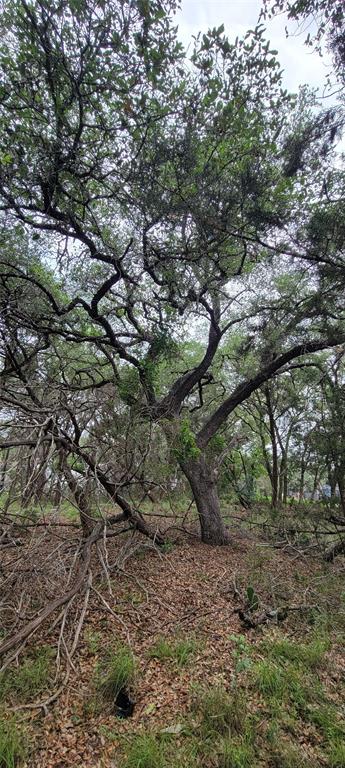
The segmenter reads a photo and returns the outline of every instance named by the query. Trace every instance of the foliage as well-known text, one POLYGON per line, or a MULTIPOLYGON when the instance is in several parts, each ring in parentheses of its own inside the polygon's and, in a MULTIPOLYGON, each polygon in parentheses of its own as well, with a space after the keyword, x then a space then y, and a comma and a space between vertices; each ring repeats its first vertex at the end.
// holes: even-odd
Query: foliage
POLYGON ((178 461, 182 463, 191 459, 195 459, 200 456, 201 452, 196 443, 195 436, 192 431, 190 421, 187 417, 181 420, 179 426, 179 430, 174 441, 174 445, 173 452, 178 461))
POLYGON ((218 768, 249 768, 253 765, 254 753, 253 748, 249 745, 245 743, 238 743, 228 740, 224 740, 221 745, 218 761, 218 768))
POLYGON ((339 741, 332 744, 330 749, 329 756, 329 760, 330 768, 345 768, 345 752, 344 741, 339 741))
POLYGON ((308 457, 308 473, 313 467, 305 421, 297 413, 294 379, 287 376, 291 362, 301 357, 311 366, 317 353, 345 339, 339 281, 343 273, 342 172, 333 162, 333 145, 342 125, 337 110, 318 111, 314 96, 304 88, 297 99, 284 91, 277 54, 265 38, 261 23, 242 38, 230 42, 221 26, 196 36, 190 56, 183 49, 174 26, 175 0, 125 1, 106 0, 95 13, 93 2, 5 0, 1 24, 0 67, 0 167, 2 359, 3 451, 9 451, 4 477, 25 504, 46 494, 49 480, 57 497, 67 488, 80 510, 84 528, 102 494, 126 507, 129 524, 134 525, 136 501, 168 479, 173 458, 188 474, 188 463, 204 458, 209 499, 200 499, 193 487, 204 541, 222 543, 226 538, 215 487, 231 485, 246 506, 253 502, 262 473, 276 480, 273 494, 285 499, 288 479, 293 476, 288 451, 308 457), (281 397, 272 402, 272 416, 262 412, 254 440, 255 414, 246 414, 243 404, 279 373, 282 377, 281 397), (232 443, 228 419, 237 430, 238 408, 242 407, 239 446, 232 443), (272 473, 268 440, 274 433, 279 444, 272 473), (279 412, 286 393, 289 399, 289 414, 279 412), (301 433, 297 448, 291 436, 298 423, 301 433))
POLYGON ((327 43, 334 56, 335 69, 341 80, 343 77, 345 62, 345 17, 343 4, 341 0, 264 0, 264 6, 266 13, 270 11, 274 13, 284 11, 287 13, 289 18, 298 22, 313 20, 313 27, 316 26, 316 32, 310 30, 308 24, 307 29, 306 44, 310 46, 315 45, 318 51, 321 52, 321 43, 326 34, 327 43))
POLYGON ((286 638, 269 643, 266 647, 271 657, 278 660, 285 660, 303 665, 305 668, 315 669, 324 664, 325 657, 325 653, 329 648, 329 641, 322 639, 316 639, 307 644, 298 643, 286 638))

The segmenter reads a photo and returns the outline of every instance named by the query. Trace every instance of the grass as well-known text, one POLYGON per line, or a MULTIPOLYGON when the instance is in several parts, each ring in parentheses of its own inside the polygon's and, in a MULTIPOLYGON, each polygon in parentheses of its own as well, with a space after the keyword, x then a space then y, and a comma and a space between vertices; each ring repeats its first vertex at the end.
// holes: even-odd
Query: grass
POLYGON ((271 757, 274 768, 313 768, 312 764, 301 748, 289 742, 281 740, 280 744, 271 752, 271 757))
POLYGON ((198 648, 198 643, 192 638, 187 638, 178 640, 168 641, 165 637, 160 637, 149 651, 150 658, 161 660, 159 661, 171 660, 175 661, 180 667, 186 666, 198 648))
POLYGON ((102 646, 102 636, 100 632, 89 631, 86 633, 85 640, 88 648, 91 654, 96 655, 100 650, 102 646))
POLYGON ((329 650, 330 644, 328 639, 316 639, 307 644, 294 642, 287 638, 282 638, 281 640, 275 641, 268 644, 267 649, 270 656, 278 661, 288 661, 300 664, 309 669, 315 669, 319 667, 324 663, 326 650, 329 650))
POLYGON ((329 768, 345 768, 345 724, 337 715, 337 708, 327 701, 326 692, 321 683, 317 674, 318 668, 324 665, 324 656, 329 647, 328 637, 316 638, 309 643, 301 643, 293 642, 288 638, 262 643, 259 649, 268 653, 268 658, 256 662, 251 671, 254 687, 269 704, 269 708, 272 718, 266 732, 266 742, 272 764, 278 768, 311 768, 314 764, 299 746, 286 740, 285 736, 289 730, 295 738, 306 727, 301 724, 307 722, 314 726, 320 748, 329 768))
POLYGON ((330 768, 345 768, 345 740, 341 741, 335 741, 331 746, 329 752, 329 764, 330 768))
POLYGON ((131 689, 134 683, 135 671, 135 663, 133 655, 128 646, 122 645, 107 649, 103 659, 96 667, 96 688, 99 694, 103 696, 108 701, 114 701, 122 689, 131 689))
POLYGON ((330 704, 325 703, 319 706, 309 709, 307 717, 308 721, 312 723, 317 727, 318 731, 322 733, 323 737, 330 742, 334 741, 336 742, 342 738, 345 739, 345 724, 340 722, 337 717, 336 709, 330 704))
POLYGON ((4 701, 9 697, 13 697, 21 703, 25 703, 33 700, 49 687, 53 649, 48 646, 43 646, 37 650, 34 657, 25 659, 18 668, 10 668, 0 675, 0 701, 4 701))
POLYGON ((264 660, 258 662, 254 665, 252 670, 254 681, 254 685, 261 694, 266 698, 282 698, 285 690, 285 681, 282 669, 278 666, 269 661, 264 660))
POLYGON ((127 757, 124 763, 124 768, 165 768, 166 764, 164 760, 164 755, 162 745, 153 734, 143 734, 135 737, 129 749, 127 757))
POLYGON ((14 719, 12 718, 6 720, 0 719, 0 768, 17 768, 25 757, 27 752, 26 740, 22 731, 20 731, 14 719))
POLYGON ((237 743, 225 740, 222 744, 219 752, 217 768, 253 768, 254 764, 254 755, 253 748, 250 744, 242 743, 237 743))
POLYGON ((246 716, 246 707, 243 695, 236 690, 231 696, 223 686, 218 686, 211 689, 197 692, 193 704, 193 708, 200 721, 200 731, 201 737, 203 740, 216 735, 229 736, 243 732, 246 716))

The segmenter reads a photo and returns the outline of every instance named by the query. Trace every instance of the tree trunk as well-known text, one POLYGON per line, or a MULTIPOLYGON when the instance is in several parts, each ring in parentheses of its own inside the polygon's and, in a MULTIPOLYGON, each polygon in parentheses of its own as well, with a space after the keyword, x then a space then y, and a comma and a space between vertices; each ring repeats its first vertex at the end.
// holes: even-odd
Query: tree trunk
POLYGON ((277 443, 276 436, 276 428, 272 404, 270 392, 268 386, 265 390, 265 395, 267 410, 269 418, 269 428, 272 450, 272 473, 270 479, 271 480, 272 494, 271 505, 273 509, 277 507, 278 503, 278 480, 279 476, 277 443))
POLYGON ((287 452, 283 447, 282 450, 279 475, 279 490, 278 497, 279 501, 286 505, 287 503, 288 480, 287 467, 287 452))
POLYGON ((338 472, 337 480, 339 491, 340 502, 343 513, 345 513, 345 489, 344 476, 342 472, 338 472))
POLYGON ((4 489, 5 488, 6 476, 7 472, 10 453, 10 449, 8 449, 4 451, 4 452, 0 469, 0 494, 4 489))
POLYGON ((311 497, 313 501, 316 500, 316 496, 319 479, 319 467, 316 467, 314 478, 313 486, 312 497, 311 497))
POLYGON ((204 456, 182 462, 181 467, 189 482, 192 489, 199 516, 201 532, 201 538, 204 543, 215 545, 222 545, 228 543, 228 537, 221 514, 217 489, 216 477, 214 471, 208 466, 204 456))
POLYGON ((303 502, 302 501, 304 497, 304 492, 305 474, 306 466, 305 462, 304 457, 302 457, 300 469, 299 493, 298 496, 299 502, 303 502))

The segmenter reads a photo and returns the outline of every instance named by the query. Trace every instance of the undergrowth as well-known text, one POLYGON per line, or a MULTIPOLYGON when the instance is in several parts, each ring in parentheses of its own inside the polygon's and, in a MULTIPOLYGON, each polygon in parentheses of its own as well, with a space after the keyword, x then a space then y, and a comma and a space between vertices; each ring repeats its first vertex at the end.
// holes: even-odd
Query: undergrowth
POLYGON ((135 661, 132 653, 129 647, 125 645, 117 645, 106 650, 102 659, 97 665, 95 672, 95 681, 96 689, 99 695, 109 702, 113 702, 123 688, 130 690, 134 684, 135 670, 135 661))
POLYGON ((149 650, 148 654, 150 658, 154 658, 161 661, 170 660, 174 661, 181 667, 187 665, 191 658, 196 652, 199 646, 195 639, 191 638, 185 638, 168 640, 168 639, 161 636, 149 650))
POLYGON ((26 738, 22 730, 21 730, 13 717, 8 719, 2 719, 0 714, 0 768, 16 768, 24 759, 28 751, 26 738))
MULTIPOLYGON (((319 764, 329 768, 345 768, 345 724, 337 714, 336 708, 328 698, 319 676, 320 671, 327 668, 327 652, 331 645, 323 627, 322 632, 316 629, 312 632, 310 642, 299 642, 294 638, 285 637, 276 630, 268 633, 264 640, 255 647, 242 636, 231 636, 234 674, 226 686, 218 684, 207 687, 193 686, 191 690, 190 709, 183 722, 175 731, 172 727, 170 738, 163 731, 134 736, 126 753, 125 768, 196 768, 201 765, 207 768, 253 768, 257 765, 273 768, 314 768, 319 764), (298 743, 298 735, 307 728, 313 748, 310 755, 308 745, 298 743)), ((161 637, 149 654, 162 659, 173 657, 173 646, 161 637)))
POLYGON ((37 650, 31 658, 24 659, 18 667, 12 667, 0 674, 0 702, 13 698, 22 704, 33 700, 49 687, 51 680, 51 671, 52 659, 54 652, 52 648, 48 646, 43 646, 37 650))

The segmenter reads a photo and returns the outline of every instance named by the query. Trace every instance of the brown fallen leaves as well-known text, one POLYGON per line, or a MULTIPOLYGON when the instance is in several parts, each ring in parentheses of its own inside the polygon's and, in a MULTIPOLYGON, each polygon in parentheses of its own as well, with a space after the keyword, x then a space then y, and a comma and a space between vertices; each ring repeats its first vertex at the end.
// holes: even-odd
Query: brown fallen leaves
MULTIPOLYGON (((234 643, 230 636, 244 633, 237 611, 238 597, 234 584, 245 587, 256 578, 255 588, 263 601, 272 602, 272 583, 279 600, 294 593, 293 574, 297 567, 301 578, 317 571, 318 566, 305 560, 296 563, 291 557, 275 550, 265 550, 251 541, 235 541, 228 547, 211 548, 198 542, 181 541, 166 556, 147 548, 127 560, 123 570, 111 572, 111 595, 104 577, 96 585, 113 612, 93 594, 68 686, 46 717, 36 711, 30 715, 29 727, 33 738, 32 755, 27 765, 34 768, 118 768, 119 743, 126 733, 173 728, 182 721, 190 706, 192 684, 229 683, 234 673, 234 643), (128 720, 119 720, 106 704, 101 708, 94 706, 93 678, 95 667, 104 647, 120 640, 129 640, 137 662, 137 672, 134 715, 128 720), (185 666, 179 666, 174 660, 150 658, 150 650, 159 637, 170 639, 192 637, 196 639, 196 649, 185 666)), ((245 635, 250 643, 260 641, 260 630, 250 630, 245 635)), ((109 555, 116 556, 117 541, 109 541, 109 555)))

